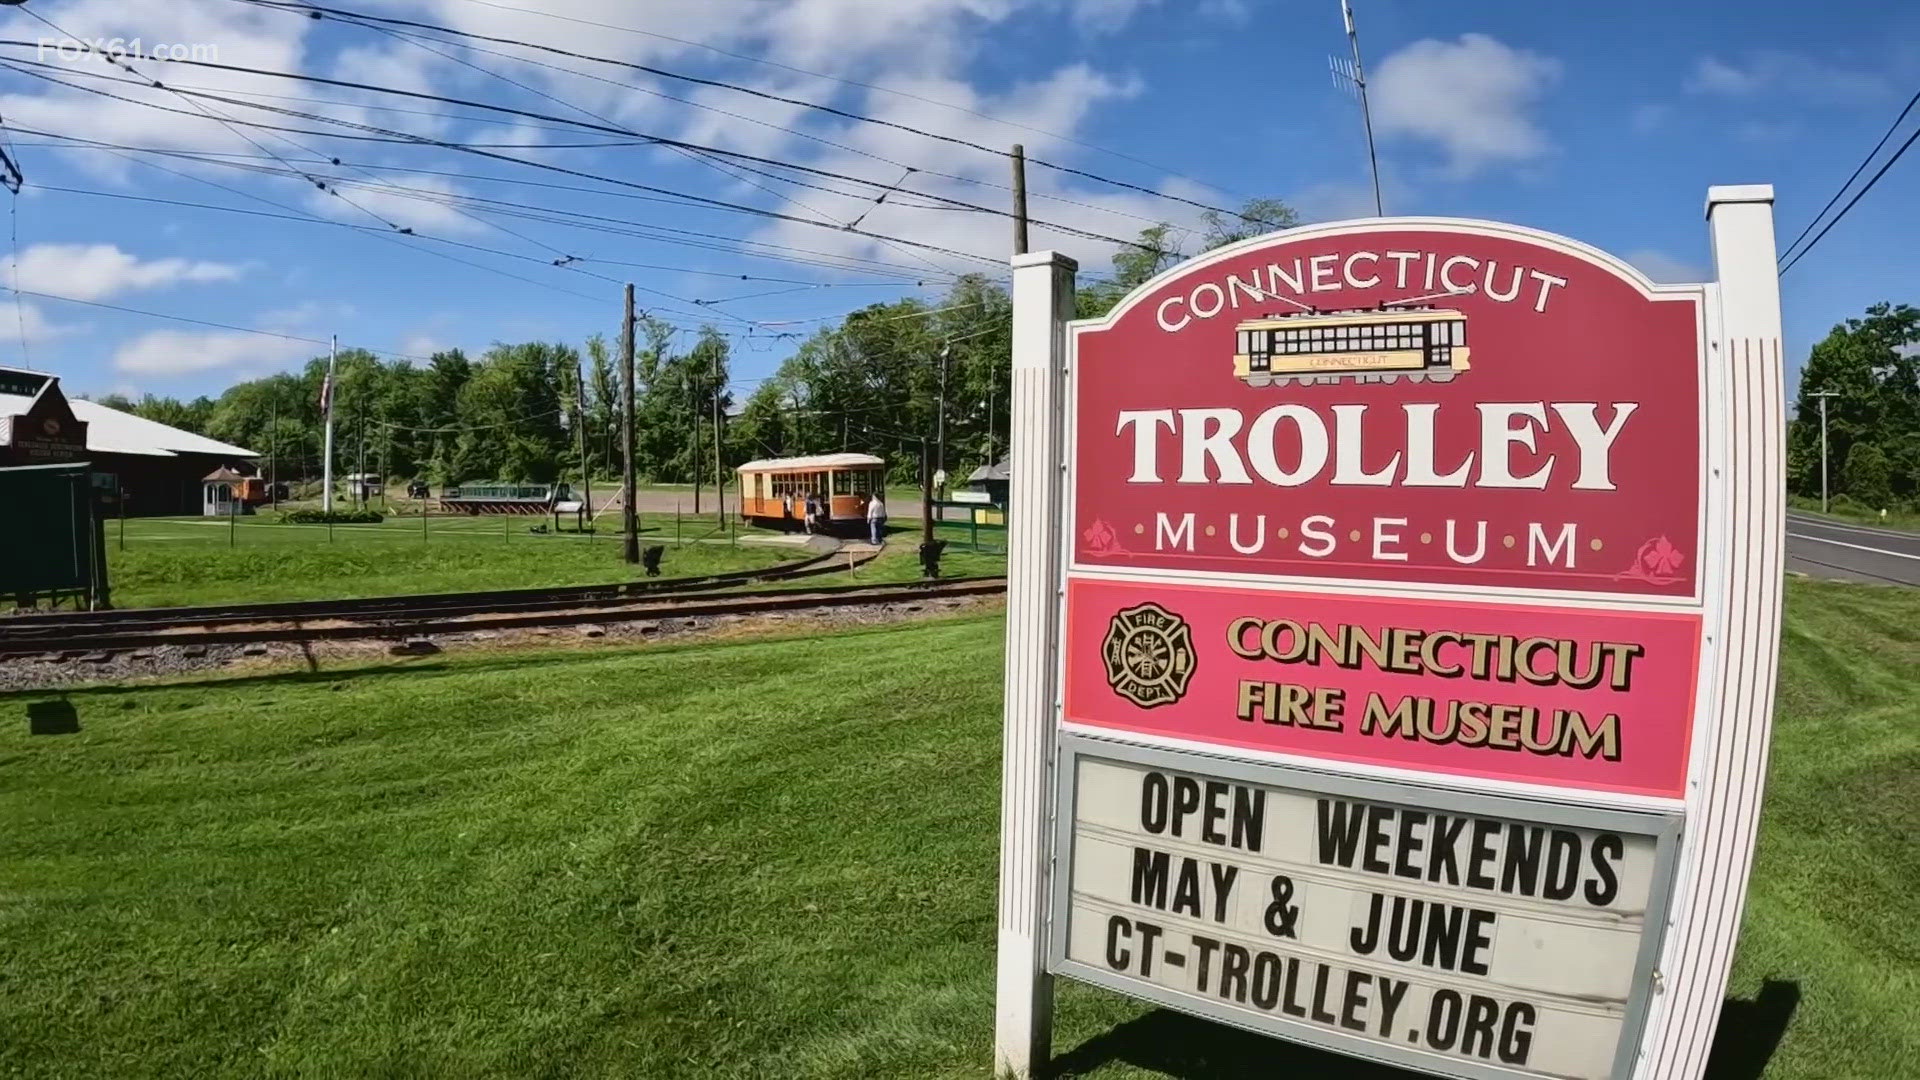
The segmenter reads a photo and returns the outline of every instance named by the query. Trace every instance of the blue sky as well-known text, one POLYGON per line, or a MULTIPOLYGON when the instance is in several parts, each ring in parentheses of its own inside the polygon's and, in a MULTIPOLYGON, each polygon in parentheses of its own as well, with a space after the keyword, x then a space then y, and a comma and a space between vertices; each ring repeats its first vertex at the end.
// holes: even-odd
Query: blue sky
MULTIPOLYGON (((510 144, 493 152, 826 222, 829 227, 725 212, 447 149, 229 128, 197 110, 318 130, 326 125, 99 79, 128 75, 80 53, 0 46, 0 58, 49 64, 27 70, 183 111, 110 100, 0 67, 0 113, 29 187, 15 200, 0 278, 38 296, 0 295, 0 362, 57 371, 75 392, 215 393, 233 381, 303 364, 314 344, 47 300, 54 295, 410 355, 533 337, 573 342, 617 328, 619 281, 633 280, 643 304, 691 327, 706 319, 735 336, 735 374, 744 392, 824 320, 872 301, 934 291, 956 270, 989 270, 1007 254, 1008 221, 841 183, 830 193, 718 168, 710 157, 651 146, 555 147, 610 138, 464 107, 183 64, 137 61, 134 69, 168 85, 460 142, 510 144), (448 197, 508 200, 538 214, 601 215, 624 231, 508 216, 448 197), (861 229, 980 256, 969 260, 831 228, 859 218, 861 229), (211 164, 208 153, 242 164, 347 181, 331 196, 303 178, 211 164), (241 207, 284 219, 138 201, 114 195, 241 207), (143 148, 134 152, 76 147, 63 136, 143 148), (503 179, 593 187, 593 192, 515 185, 503 179)), ((1783 246, 1815 214, 1920 83, 1920 5, 1881 0, 1818 9, 1788 1, 1582 4, 1358 0, 1389 212, 1506 219, 1562 233, 1623 255, 1664 280, 1700 277, 1710 264, 1701 203, 1711 183, 1774 183, 1783 246)), ((995 147, 1023 141, 1033 156, 1212 205, 1277 195, 1316 221, 1371 212, 1357 106, 1331 84, 1327 59, 1344 51, 1338 0, 322 0, 346 8, 555 46, 806 99, 995 147)), ((994 207, 1006 205, 1006 162, 965 146, 625 69, 489 44, 569 72, 268 9, 238 0, 28 0, 30 9, 81 38, 140 38, 145 47, 183 45, 216 62, 471 99, 795 163, 994 207)), ((1834 323, 1879 300, 1920 301, 1920 153, 1903 160, 1783 282, 1790 365, 1834 323)), ((1152 219, 1197 228, 1195 206, 1035 166, 1035 218, 1126 238, 1152 219)), ((1035 246, 1053 246, 1104 272, 1114 245, 1035 228, 1035 246)), ((58 35, 15 9, 0 9, 0 36, 34 42, 58 35)))

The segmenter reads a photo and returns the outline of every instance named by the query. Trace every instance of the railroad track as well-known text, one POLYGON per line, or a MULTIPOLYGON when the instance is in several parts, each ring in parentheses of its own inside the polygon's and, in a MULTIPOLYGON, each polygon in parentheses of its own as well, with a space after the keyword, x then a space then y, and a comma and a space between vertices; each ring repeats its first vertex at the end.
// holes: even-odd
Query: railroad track
MULTIPOLYGON (((24 617, 0 623, 0 655, 110 653, 170 646, 205 646, 377 639, 414 640, 476 632, 747 615, 866 606, 909 604, 931 600, 993 595, 1005 590, 1004 578, 985 577, 905 584, 831 586, 808 589, 769 589, 713 595, 679 590, 629 596, 607 587, 592 587, 607 595, 579 596, 580 590, 527 590, 514 594, 463 594, 442 594, 431 605, 347 610, 308 607, 295 614, 262 614, 259 609, 286 605, 253 605, 251 618, 238 615, 239 608, 218 609, 199 620, 118 618, 95 622, 67 620, 40 625, 45 617, 24 617), (528 593, 547 593, 544 602, 528 593)), ((806 568, 780 578, 804 576, 806 568)))
POLYGON ((662 578, 592 585, 337 599, 95 611, 20 613, 0 618, 0 642, 27 635, 49 635, 56 628, 67 631, 112 627, 128 632, 280 620, 374 619, 383 615, 406 618, 431 613, 446 615, 564 607, 571 604, 607 603, 823 575, 859 567, 877 556, 873 552, 850 558, 841 552, 831 552, 769 567, 686 578, 662 578))

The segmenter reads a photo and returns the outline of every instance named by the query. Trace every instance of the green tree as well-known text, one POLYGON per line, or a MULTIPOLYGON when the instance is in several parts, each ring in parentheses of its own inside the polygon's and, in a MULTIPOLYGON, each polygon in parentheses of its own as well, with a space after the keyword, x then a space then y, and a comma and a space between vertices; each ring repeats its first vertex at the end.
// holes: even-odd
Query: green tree
POLYGON ((1831 491, 1864 500, 1912 502, 1920 484, 1920 334, 1920 308, 1882 303, 1869 307, 1864 316, 1836 325, 1826 338, 1814 346, 1801 374, 1799 394, 1788 436, 1788 487, 1796 495, 1817 496, 1820 490, 1820 394, 1828 392, 1828 448, 1831 491), (1865 446, 1874 448, 1859 476, 1870 483, 1885 470, 1885 493, 1854 490, 1853 456, 1865 446))
MULTIPOLYGON (((1076 298, 1077 314, 1083 318, 1097 317, 1110 310, 1131 291, 1186 258, 1170 224, 1162 223, 1142 229, 1133 245, 1122 249, 1113 256, 1113 275, 1109 280, 1082 287, 1076 298)), ((1199 237, 1199 254, 1235 242, 1297 225, 1298 213, 1277 198, 1255 198, 1247 200, 1235 216, 1209 210, 1200 216, 1205 229, 1199 237)))
POLYGON ((1870 509, 1884 509, 1892 502, 1891 471, 1887 456, 1878 444, 1871 442, 1856 442, 1848 454, 1844 471, 1844 490, 1848 497, 1870 509))

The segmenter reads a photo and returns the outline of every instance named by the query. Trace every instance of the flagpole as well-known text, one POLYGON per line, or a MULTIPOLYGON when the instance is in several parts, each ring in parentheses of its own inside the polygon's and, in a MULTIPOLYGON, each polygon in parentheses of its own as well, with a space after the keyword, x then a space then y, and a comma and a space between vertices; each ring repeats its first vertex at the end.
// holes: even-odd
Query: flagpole
POLYGON ((331 335, 330 340, 330 350, 329 361, 322 389, 322 401, 324 433, 323 446, 323 511, 328 512, 332 511, 333 493, 333 383, 337 350, 337 335, 331 335))
POLYGON ((1379 181, 1377 159, 1371 126, 1370 109, 1359 44, 1350 0, 1342 0, 1342 9, 1346 34, 1349 40, 1354 70, 1354 81, 1359 93, 1365 129, 1376 212, 1376 216, 1384 216, 1379 181))

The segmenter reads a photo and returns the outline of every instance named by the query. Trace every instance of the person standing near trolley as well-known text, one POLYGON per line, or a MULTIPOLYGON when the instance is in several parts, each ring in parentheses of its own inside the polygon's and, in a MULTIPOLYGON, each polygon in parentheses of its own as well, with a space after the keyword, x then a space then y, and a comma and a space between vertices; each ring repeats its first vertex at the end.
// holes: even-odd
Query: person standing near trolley
POLYGON ((871 543, 879 547, 883 542, 886 527, 887 511, 882 492, 876 490, 869 499, 866 516, 869 526, 871 543))

